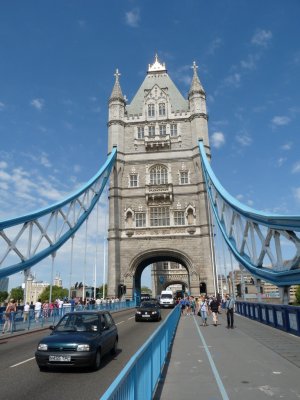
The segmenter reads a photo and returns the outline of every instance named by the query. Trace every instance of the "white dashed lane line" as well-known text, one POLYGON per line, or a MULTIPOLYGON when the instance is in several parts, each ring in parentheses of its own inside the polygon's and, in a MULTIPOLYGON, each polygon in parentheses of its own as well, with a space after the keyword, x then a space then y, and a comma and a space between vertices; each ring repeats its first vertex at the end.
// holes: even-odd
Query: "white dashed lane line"
POLYGON ((21 362, 20 362, 16 364, 9 367, 12 368, 13 368, 28 362, 34 360, 35 358, 36 357, 31 357, 33 358, 30 358, 21 362))

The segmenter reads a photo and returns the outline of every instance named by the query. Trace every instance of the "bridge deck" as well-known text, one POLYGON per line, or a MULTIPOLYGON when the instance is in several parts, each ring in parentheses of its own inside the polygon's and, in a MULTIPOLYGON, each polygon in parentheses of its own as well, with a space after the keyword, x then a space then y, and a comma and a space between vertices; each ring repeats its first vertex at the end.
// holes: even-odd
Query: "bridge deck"
POLYGON ((194 400, 198 399, 213 400, 242 400, 285 399, 300 399, 300 338, 235 314, 235 329, 226 329, 226 318, 225 313, 219 319, 219 325, 215 328, 209 316, 209 326, 202 328, 200 318, 196 316, 182 316, 179 323, 171 354, 165 369, 165 373, 154 398, 156 400, 194 400))

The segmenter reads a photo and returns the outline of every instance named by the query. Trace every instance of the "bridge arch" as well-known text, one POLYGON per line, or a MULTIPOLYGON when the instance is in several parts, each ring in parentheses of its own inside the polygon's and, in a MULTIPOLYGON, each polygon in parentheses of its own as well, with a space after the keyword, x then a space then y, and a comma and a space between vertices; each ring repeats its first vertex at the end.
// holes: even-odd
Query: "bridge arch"
POLYGON ((172 249, 161 248, 157 249, 147 250, 139 253, 133 258, 124 276, 124 283, 126 287, 126 297, 133 298, 140 295, 141 285, 141 279, 142 273, 147 266, 160 262, 168 261, 169 262, 175 262, 182 265, 185 269, 186 279, 181 279, 175 278, 171 275, 165 276, 168 278, 162 283, 162 287, 165 288, 173 284, 178 283, 183 285, 189 289, 193 285, 192 281, 197 283, 199 287, 199 277, 193 265, 193 263, 189 256, 184 252, 172 249))

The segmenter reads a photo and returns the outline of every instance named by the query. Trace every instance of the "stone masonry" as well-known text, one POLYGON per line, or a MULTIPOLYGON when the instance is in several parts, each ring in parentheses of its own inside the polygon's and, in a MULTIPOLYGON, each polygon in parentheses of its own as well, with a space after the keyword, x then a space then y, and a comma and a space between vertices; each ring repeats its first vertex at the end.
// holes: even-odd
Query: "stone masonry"
POLYGON ((126 297, 131 298, 139 294, 141 273, 146 266, 161 261, 173 261, 185 267, 188 281, 187 287, 191 294, 196 296, 200 294, 200 283, 204 284, 207 293, 214 293, 213 265, 206 192, 202 174, 198 145, 198 140, 203 140, 208 157, 210 157, 205 93, 198 77, 196 64, 193 65, 193 77, 187 101, 181 94, 169 76, 164 63, 159 62, 157 55, 153 64, 149 65, 146 77, 131 102, 127 104, 121 89, 118 69, 115 75, 115 83, 109 101, 108 140, 108 152, 115 146, 118 151, 117 160, 110 179, 109 200, 108 267, 108 296, 117 295, 119 284, 126 285, 126 297))

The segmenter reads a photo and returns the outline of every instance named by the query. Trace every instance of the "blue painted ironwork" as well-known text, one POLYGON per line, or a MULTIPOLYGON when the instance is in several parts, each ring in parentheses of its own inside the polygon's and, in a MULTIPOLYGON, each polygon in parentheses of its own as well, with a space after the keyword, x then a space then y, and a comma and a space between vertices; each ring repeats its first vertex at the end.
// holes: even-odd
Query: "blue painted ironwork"
POLYGON ((112 168, 115 162, 117 153, 117 149, 113 148, 105 163, 94 177, 87 182, 83 187, 64 200, 53 205, 30 214, 0 222, 0 279, 27 269, 54 253, 73 236, 88 217, 98 201, 108 180, 112 168))
POLYGON ((147 341, 130 360, 111 385, 102 396, 99 400, 151 400, 157 387, 167 355, 175 333, 180 317, 180 309, 178 305, 168 316, 161 326, 157 329, 147 341))
POLYGON ((300 307, 294 306, 282 305, 263 303, 237 302, 236 305, 236 312, 244 316, 257 321, 281 330, 300 336, 300 307))
POLYGON ((230 195, 222 186, 216 177, 208 161, 203 143, 199 140, 199 148, 201 159, 203 174, 209 199, 210 205, 219 228, 230 250, 242 268, 244 268, 256 277, 272 283, 278 286, 287 286, 296 284, 300 284, 300 216, 289 216, 269 214, 255 210, 241 203, 230 195), (292 244, 294 251, 292 255, 286 251, 287 243, 290 249, 292 244))

